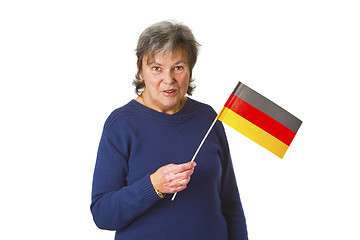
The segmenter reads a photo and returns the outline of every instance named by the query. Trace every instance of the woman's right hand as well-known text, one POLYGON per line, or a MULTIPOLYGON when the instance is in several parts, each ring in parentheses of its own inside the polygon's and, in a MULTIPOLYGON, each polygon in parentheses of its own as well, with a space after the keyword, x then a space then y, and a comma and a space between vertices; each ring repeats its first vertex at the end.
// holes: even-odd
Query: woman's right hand
POLYGON ((173 193, 181 191, 185 189, 190 180, 190 176, 193 174, 196 163, 194 162, 189 162, 182 164, 172 164, 166 165, 160 168, 154 173, 150 175, 150 179, 153 186, 156 190, 162 193, 173 193))

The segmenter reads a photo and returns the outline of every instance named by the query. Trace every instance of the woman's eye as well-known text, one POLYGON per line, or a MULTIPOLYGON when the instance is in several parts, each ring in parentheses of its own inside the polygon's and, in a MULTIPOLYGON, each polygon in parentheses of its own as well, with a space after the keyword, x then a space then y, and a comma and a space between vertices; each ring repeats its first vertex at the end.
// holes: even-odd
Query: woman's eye
POLYGON ((175 69, 176 71, 183 70, 185 68, 182 66, 176 66, 175 69))
POLYGON ((152 67, 153 70, 158 72, 159 71, 162 69, 159 67, 152 67))

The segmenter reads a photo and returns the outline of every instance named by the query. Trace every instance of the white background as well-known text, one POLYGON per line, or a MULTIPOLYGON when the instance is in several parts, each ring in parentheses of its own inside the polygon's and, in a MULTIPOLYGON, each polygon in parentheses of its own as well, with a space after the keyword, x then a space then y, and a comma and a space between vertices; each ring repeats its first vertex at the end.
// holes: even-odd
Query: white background
POLYGON ((0 143, 0 175, 1 195, 0 199, 1 239, 113 239, 114 233, 97 229, 89 210, 93 168, 103 123, 112 110, 126 103, 135 96, 131 83, 136 71, 135 46, 140 33, 151 24, 162 20, 175 19, 188 25, 202 45, 198 61, 193 73, 197 87, 192 98, 211 105, 216 111, 220 110, 239 80, 280 105, 302 120, 303 124, 284 158, 280 159, 230 128, 226 127, 241 196, 248 224, 249 238, 255 240, 305 240, 334 239, 359 240, 360 207, 359 186, 360 181, 358 148, 359 124, 358 90, 360 58, 359 7, 355 1, 344 0, 340 1, 311 0, 297 1, 228 1, 88 1, 70 0, 56 1, 9 1, 0 2, 0 102, 1 106, 0 143))

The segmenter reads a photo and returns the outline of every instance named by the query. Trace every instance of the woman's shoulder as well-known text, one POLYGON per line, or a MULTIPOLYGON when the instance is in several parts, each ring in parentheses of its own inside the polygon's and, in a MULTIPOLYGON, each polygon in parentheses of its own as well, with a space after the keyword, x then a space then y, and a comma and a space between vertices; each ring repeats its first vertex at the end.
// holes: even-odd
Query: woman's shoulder
POLYGON ((191 99, 193 98, 188 98, 187 102, 188 100, 189 109, 187 110, 197 112, 207 113, 211 115, 216 115, 216 113, 214 109, 209 105, 205 103, 201 102, 197 100, 191 99))
POLYGON ((131 101, 124 105, 112 111, 108 117, 105 122, 104 128, 111 128, 114 124, 119 122, 120 121, 124 121, 132 117, 138 112, 134 100, 131 100, 131 101))

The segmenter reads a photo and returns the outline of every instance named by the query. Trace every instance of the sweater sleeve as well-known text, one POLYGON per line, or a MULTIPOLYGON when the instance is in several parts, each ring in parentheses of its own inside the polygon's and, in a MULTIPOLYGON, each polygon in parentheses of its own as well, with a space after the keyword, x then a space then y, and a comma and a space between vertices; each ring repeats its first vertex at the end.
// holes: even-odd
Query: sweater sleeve
POLYGON ((239 194, 233 167, 230 153, 228 144, 225 133, 223 127, 221 130, 221 138, 223 143, 222 164, 223 170, 222 174, 221 191, 220 193, 222 209, 223 214, 227 222, 229 235, 229 240, 248 240, 247 227, 243 209, 239 194))
POLYGON ((135 219, 141 215, 160 199, 155 192, 151 183, 149 174, 129 185, 127 184, 126 179, 128 168, 127 158, 128 160, 127 144, 119 142, 119 139, 113 136, 108 130, 104 129, 100 142, 97 157, 93 180, 92 199, 91 210, 95 224, 101 229, 114 230, 118 230, 125 227, 135 219))

